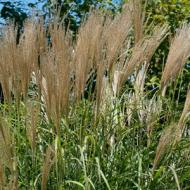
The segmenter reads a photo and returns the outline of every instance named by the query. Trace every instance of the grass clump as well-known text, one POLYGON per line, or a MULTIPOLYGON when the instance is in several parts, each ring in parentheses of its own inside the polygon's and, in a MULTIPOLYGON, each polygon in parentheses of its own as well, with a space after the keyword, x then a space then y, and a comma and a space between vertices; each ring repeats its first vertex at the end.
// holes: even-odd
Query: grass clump
POLYGON ((167 24, 156 26, 145 27, 142 5, 137 1, 131 1, 124 6, 122 13, 113 18, 108 15, 104 15, 99 11, 92 11, 88 18, 84 21, 77 34, 76 38, 56 18, 47 24, 39 19, 28 20, 25 24, 18 43, 15 26, 11 24, 3 29, 3 34, 0 44, 0 80, 4 95, 4 104, 1 104, 0 113, 0 189, 43 189, 87 189, 112 189, 116 190, 137 189, 189 189, 190 165, 188 161, 190 156, 190 144, 188 132, 190 105, 190 95, 188 87, 184 87, 187 92, 186 101, 181 105, 171 97, 167 90, 172 88, 172 82, 180 73, 189 57, 186 40, 189 29, 188 25, 181 27, 174 38, 163 73, 160 84, 160 89, 149 90, 145 89, 145 81, 152 56, 169 33, 169 28, 167 24), (180 47, 180 43, 185 44, 176 55, 172 56, 180 47))

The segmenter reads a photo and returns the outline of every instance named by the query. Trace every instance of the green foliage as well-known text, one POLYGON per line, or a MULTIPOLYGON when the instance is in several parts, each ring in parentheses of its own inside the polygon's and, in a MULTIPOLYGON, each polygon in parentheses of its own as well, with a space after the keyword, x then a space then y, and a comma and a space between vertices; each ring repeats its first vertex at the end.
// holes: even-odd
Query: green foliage
POLYGON ((77 0, 73 1, 69 0, 65 1, 59 0, 54 2, 50 0, 46 0, 48 1, 44 4, 44 8, 49 11, 46 14, 45 12, 46 15, 50 14, 54 15, 58 12, 61 19, 64 18, 65 20, 65 25, 68 26, 69 24, 70 29, 74 31, 74 32, 78 30, 79 27, 82 20, 87 16, 90 11, 90 10, 95 9, 97 8, 102 10, 103 11, 109 11, 113 13, 117 12, 119 8, 110 0, 77 0))
MULTIPOLYGON (((160 46, 151 61, 150 68, 148 72, 147 80, 146 84, 146 88, 150 90, 151 88, 153 91, 158 88, 160 84, 159 83, 162 71, 167 59, 168 51, 170 45, 173 37, 177 30, 181 27, 183 23, 189 23, 190 19, 190 13, 189 15, 190 8, 190 4, 188 0, 150 0, 152 1, 147 1, 146 16, 146 17, 149 21, 147 22, 152 23, 150 22, 157 23, 163 23, 167 22, 169 24, 170 28, 170 35, 164 41, 160 46)), ((188 86, 190 75, 190 68, 189 61, 186 66, 185 70, 182 76, 177 80, 179 81, 177 86, 174 82, 173 89, 167 94, 169 94, 177 99, 180 97, 180 102, 183 102, 186 95, 186 87, 188 86), (180 82, 180 87, 179 89, 179 84, 180 82), (180 90, 180 94, 178 94, 179 92, 180 90)))
MULTIPOLYGON (((83 101, 78 105, 72 108, 70 116, 62 119, 61 133, 61 137, 55 137, 51 131, 52 126, 48 122, 41 120, 38 124, 38 133, 36 137, 37 142, 34 150, 32 149, 27 137, 26 113, 24 104, 21 106, 18 113, 17 108, 13 106, 9 115, 5 116, 11 125, 15 125, 11 129, 12 134, 16 140, 14 146, 15 152, 18 162, 18 177, 19 189, 40 189, 41 183, 41 178, 42 166, 44 162, 44 153, 46 149, 50 144, 56 147, 56 155, 55 162, 48 177, 47 190, 54 189, 103 189, 125 190, 128 189, 132 190, 141 189, 153 190, 166 189, 176 189, 176 182, 170 167, 173 167, 179 180, 181 189, 189 189, 190 166, 189 161, 190 152, 189 147, 189 140, 184 138, 180 143, 163 158, 161 163, 156 171, 152 172, 152 163, 155 155, 155 151, 160 134, 160 125, 158 120, 154 125, 155 129, 152 137, 151 144, 147 147, 147 139, 146 126, 142 126, 137 118, 133 118, 132 127, 127 127, 125 123, 125 114, 122 107, 129 106, 128 101, 121 105, 119 99, 115 99, 119 107, 108 106, 105 111, 101 113, 97 120, 94 120, 93 105, 87 101, 83 101), (109 139, 114 133, 115 142, 112 144, 109 139), (119 111, 119 115, 113 115, 119 111)), ((172 113, 168 119, 172 121, 173 119, 172 113)), ((1 111, 5 111, 5 108, 1 108, 1 111)), ((166 106, 170 107, 169 101, 166 106)), ((176 108, 173 112, 177 112, 176 108)), ((134 109, 133 114, 136 114, 134 109)))
POLYGON ((190 5, 188 0, 157 0, 153 1, 148 1, 148 7, 149 11, 148 13, 152 15, 152 19, 158 22, 169 22, 169 23, 173 32, 176 28, 180 26, 183 22, 190 21, 190 15, 189 13, 190 9, 190 5))

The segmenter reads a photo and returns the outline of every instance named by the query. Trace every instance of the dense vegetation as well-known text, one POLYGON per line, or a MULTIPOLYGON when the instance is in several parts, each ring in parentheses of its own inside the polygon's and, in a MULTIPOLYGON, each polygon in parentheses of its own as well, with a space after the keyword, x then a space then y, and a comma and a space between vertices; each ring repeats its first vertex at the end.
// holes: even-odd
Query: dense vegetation
POLYGON ((83 9, 90 14, 85 18, 81 17, 82 25, 69 24, 70 17, 60 21, 61 14, 52 14, 57 10, 57 5, 53 7, 48 4, 51 8, 51 16, 47 22, 45 17, 24 18, 19 27, 15 27, 15 20, 3 27, 0 42, 0 82, 3 90, 4 100, 0 105, 0 190, 48 189, 52 190, 83 189, 88 190, 92 189, 125 190, 129 189, 164 190, 190 190, 190 140, 189 136, 190 112, 190 76, 188 60, 190 56, 190 27, 187 23, 188 17, 184 4, 178 4, 174 1, 168 1, 168 5, 160 1, 148 2, 146 6, 138 0, 132 0, 123 5, 121 12, 113 12, 102 7, 97 10, 90 10, 90 5, 83 9), (174 10, 175 14, 169 11, 172 5, 176 6, 174 10), (179 12, 185 9, 184 13, 181 17, 179 12), (171 21, 174 15, 176 22, 171 21))

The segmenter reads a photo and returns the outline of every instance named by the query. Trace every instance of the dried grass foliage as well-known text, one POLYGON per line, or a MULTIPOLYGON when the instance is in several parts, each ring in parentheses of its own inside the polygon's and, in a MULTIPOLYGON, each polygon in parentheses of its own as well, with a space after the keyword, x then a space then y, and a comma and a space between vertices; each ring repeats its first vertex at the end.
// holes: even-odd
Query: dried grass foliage
POLYGON ((2 116, 0 116, 0 189, 11 189, 16 190, 18 189, 17 178, 17 170, 16 161, 14 153, 14 144, 10 127, 6 119, 2 118, 2 116), (10 173, 9 177, 8 178, 5 172, 5 169, 7 169, 10 173))
POLYGON ((131 7, 130 3, 124 8, 122 13, 117 15, 114 19, 107 15, 106 17, 97 11, 91 12, 91 15, 83 23, 78 32, 76 40, 73 40, 71 31, 66 31, 62 24, 58 24, 56 19, 46 28, 42 19, 38 21, 29 20, 25 23, 24 30, 17 45, 17 35, 15 27, 12 23, 6 28, 4 28, 4 35, 1 42, 0 61, 0 78, 6 101, 10 103, 13 97, 19 102, 27 97, 28 87, 33 73, 35 73, 36 80, 39 90, 39 99, 42 95, 44 98, 49 118, 59 124, 58 118, 68 110, 70 100, 80 100, 83 96, 87 83, 93 73, 96 73, 96 90, 97 104, 100 104, 100 100, 102 95, 102 83, 105 76, 105 72, 108 72, 108 77, 111 83, 113 79, 114 73, 118 63, 123 64, 118 62, 118 57, 124 52, 125 44, 132 26, 132 20, 130 12, 131 7))
POLYGON ((176 133, 177 125, 178 124, 174 123, 164 129, 162 132, 162 134, 159 140, 159 143, 156 150, 156 153, 153 164, 153 171, 157 168, 161 160, 165 155, 168 151, 169 152, 174 144, 176 137, 176 133))
POLYGON ((167 87, 170 81, 175 80, 178 75, 183 68, 187 61, 190 55, 190 26, 186 24, 184 24, 177 32, 171 44, 166 64, 164 70, 162 74, 161 83, 162 94, 164 95, 167 87))
POLYGON ((41 57, 41 62, 42 82, 41 84, 42 94, 44 98, 46 106, 46 110, 49 118, 55 123, 56 131, 59 132, 60 121, 62 114, 66 114, 68 111, 69 101, 69 96, 71 91, 72 83, 71 76, 73 72, 71 65, 73 59, 73 51, 71 38, 71 34, 66 32, 63 28, 56 23, 52 23, 49 28, 50 33, 51 37, 51 48, 48 48, 47 52, 44 53, 41 57))
POLYGON ((8 124, 4 119, 0 118, 0 140, 1 138, 0 143, 0 160, 1 164, 5 165, 7 167, 12 171, 14 170, 13 165, 13 160, 12 160, 14 156, 13 154, 13 150, 12 148, 13 144, 10 130, 10 126, 8 126, 8 124))
POLYGON ((178 140, 177 138, 178 142, 180 140, 185 127, 185 124, 187 117, 190 113, 190 88, 187 93, 186 99, 182 113, 180 119, 178 123, 178 130, 179 128, 178 133, 178 140))
POLYGON ((101 52, 103 44, 102 40, 103 40, 102 36, 103 28, 103 18, 97 13, 93 13, 83 24, 80 29, 78 34, 77 39, 76 45, 74 49, 74 54, 75 82, 76 94, 77 100, 80 100, 83 95, 85 88, 87 80, 89 79, 94 70, 99 70, 99 66, 101 68, 103 63, 100 62, 102 57, 102 52, 101 52))
POLYGON ((48 178, 51 168, 54 163, 55 157, 55 150, 53 149, 56 149, 52 146, 49 146, 46 151, 44 158, 44 161, 42 169, 42 177, 41 188, 42 190, 46 190, 47 188, 47 182, 48 178))
POLYGON ((144 34, 143 33, 144 28, 142 27, 144 27, 143 23, 144 25, 145 11, 143 10, 142 1, 143 0, 133 0, 133 16, 134 28, 135 44, 136 44, 142 39, 144 34))
POLYGON ((140 40, 133 49, 132 54, 130 58, 125 64, 122 70, 122 73, 120 79, 120 84, 118 85, 122 86, 122 85, 135 70, 135 69, 139 70, 144 63, 150 61, 154 53, 160 44, 165 38, 167 36, 168 30, 169 29, 167 24, 162 24, 164 25, 156 26, 154 27, 151 35, 149 36, 147 36, 140 40))
POLYGON ((36 103, 36 104, 32 102, 27 102, 26 107, 27 116, 26 117, 26 134, 28 139, 33 152, 34 153, 36 148, 37 142, 38 128, 40 117, 39 119, 40 111, 40 105, 36 103))
MULTIPOLYGON (((114 20, 108 17, 105 22, 104 28, 104 34, 106 53, 106 59, 108 70, 109 71, 111 72, 115 66, 117 62, 118 57, 122 55, 121 54, 125 52, 126 47, 125 46, 126 40, 128 40, 132 27, 132 7, 131 3, 129 3, 124 6, 121 14, 116 16, 114 19, 114 20)), ((119 64, 121 65, 124 63, 120 62, 119 64)))
MULTIPOLYGON (((96 75, 96 93, 97 105, 101 103, 103 78, 107 77, 110 84, 113 84, 114 88, 113 91, 117 91, 134 71, 142 66, 145 61, 149 62, 156 49, 165 37, 168 30, 168 25, 156 26, 150 36, 146 36, 140 40, 134 48, 131 56, 127 61, 124 53, 126 48, 129 36, 132 26, 133 16, 132 12, 133 8, 137 11, 130 1, 123 9, 122 13, 117 15, 114 19, 109 16, 106 17, 99 12, 91 12, 91 15, 83 23, 79 30, 76 40, 72 40, 72 32, 66 31, 62 24, 58 24, 56 18, 48 27, 48 32, 42 20, 36 21, 31 20, 26 22, 24 27, 24 31, 17 45, 16 40, 17 35, 13 25, 9 25, 4 31, 4 36, 1 43, 0 60, 0 66, 1 68, 0 77, 6 101, 10 102, 13 94, 15 98, 19 101, 26 98, 29 84, 31 80, 32 73, 35 72, 36 77, 39 90, 39 96, 43 94, 49 118, 54 121, 59 125, 59 121, 62 114, 67 112, 70 100, 80 100, 83 96, 87 83, 94 72, 96 75)), ((138 20, 140 18, 133 18, 138 20)))
POLYGON ((153 170, 155 170, 159 163, 161 159, 166 153, 168 151, 170 151, 170 149, 180 141, 184 130, 187 117, 190 113, 190 90, 188 90, 187 94, 186 99, 182 113, 178 122, 178 123, 171 124, 170 126, 163 130, 162 134, 160 138, 159 143, 157 147, 156 154, 154 161, 153 170))
POLYGON ((24 31, 20 38, 19 44, 16 43, 17 35, 16 30, 13 24, 11 24, 5 28, 3 38, 1 42, 0 59, 1 74, 0 72, 2 86, 5 96, 5 100, 10 103, 11 99, 12 92, 18 102, 21 98, 25 98, 28 91, 28 87, 30 80, 32 70, 37 61, 36 40, 36 35, 35 22, 29 21, 25 23, 24 31))

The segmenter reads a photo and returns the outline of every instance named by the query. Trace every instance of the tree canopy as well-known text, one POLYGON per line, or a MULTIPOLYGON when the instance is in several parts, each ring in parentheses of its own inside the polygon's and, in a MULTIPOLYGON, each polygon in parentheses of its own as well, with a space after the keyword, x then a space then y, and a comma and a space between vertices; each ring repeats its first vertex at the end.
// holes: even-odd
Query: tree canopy
POLYGON ((28 2, 24 8, 23 2, 19 0, 15 2, 9 1, 4 1, 0 2, 2 6, 2 8, 0 12, 2 18, 6 20, 9 19, 13 19, 18 25, 22 26, 25 19, 28 17, 32 10, 34 10, 41 11, 42 15, 47 18, 47 17, 50 18, 55 14, 59 13, 60 18, 65 18, 65 23, 67 26, 69 22, 69 24, 71 29, 75 31, 76 30, 77 30, 80 25, 82 18, 93 8, 100 8, 100 9, 109 11, 113 13, 117 12, 120 8, 122 3, 118 3, 117 1, 105 0, 75 0, 73 1, 69 0, 65 1, 59 0, 55 1, 47 0, 39 0, 34 3, 32 2, 34 1, 28 2), (38 5, 41 4, 41 7, 38 5))

